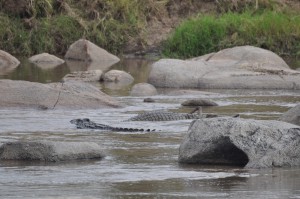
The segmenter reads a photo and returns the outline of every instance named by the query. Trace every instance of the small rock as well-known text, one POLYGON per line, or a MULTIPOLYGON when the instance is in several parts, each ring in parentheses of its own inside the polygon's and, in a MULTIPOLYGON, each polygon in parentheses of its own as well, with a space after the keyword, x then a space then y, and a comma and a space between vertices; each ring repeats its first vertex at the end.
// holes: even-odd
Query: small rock
POLYGON ((130 93, 131 96, 150 96, 157 95, 157 91, 155 87, 153 85, 146 83, 137 83, 139 84, 135 84, 132 88, 131 92, 130 93))
POLYGON ((100 79, 102 75, 103 74, 101 70, 90 70, 88 71, 76 71, 66 75, 63 77, 63 81, 68 81, 73 80, 77 81, 92 82, 96 82, 100 81, 100 79))
POLYGON ((149 103, 152 103, 156 101, 152 98, 146 98, 142 101, 149 103))
POLYGON ((204 99, 190 99, 192 100, 187 100, 182 103, 181 105, 184 106, 218 106, 218 104, 210 100, 204 99))
POLYGON ((35 55, 29 58, 29 61, 40 67, 44 69, 49 69, 57 67, 57 66, 62 64, 66 62, 64 60, 57 57, 53 55, 47 53, 43 53, 41 54, 35 55))
POLYGON ((107 82, 111 82, 115 83, 126 84, 126 85, 131 84, 134 80, 134 78, 128 73, 124 71, 116 70, 111 70, 106 73, 105 73, 101 79, 102 81, 107 82))

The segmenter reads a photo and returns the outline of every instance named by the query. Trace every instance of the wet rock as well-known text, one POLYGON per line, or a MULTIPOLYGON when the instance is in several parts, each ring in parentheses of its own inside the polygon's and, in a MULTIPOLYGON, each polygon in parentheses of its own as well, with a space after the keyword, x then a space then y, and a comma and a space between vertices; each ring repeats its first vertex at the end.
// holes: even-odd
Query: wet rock
POLYGON ((187 100, 181 103, 183 104, 180 105, 185 106, 218 106, 218 104, 210 100, 206 99, 190 99, 192 100, 187 100))
POLYGON ((148 82, 157 87, 176 88, 189 88, 222 89, 300 89, 300 72, 290 69, 286 63, 278 56, 270 51, 255 47, 249 46, 240 46, 242 47, 229 48, 207 56, 188 60, 162 59, 152 65, 152 68, 149 77, 148 82))
POLYGON ((66 62, 64 60, 57 57, 53 55, 47 53, 43 53, 41 54, 35 55, 29 58, 29 61, 42 68, 43 69, 49 69, 54 68, 66 62))
POLYGON ((0 50, 0 74, 5 74, 10 72, 16 68, 20 63, 21 62, 14 57, 8 53, 4 51, 0 50))
POLYGON ((155 87, 153 85, 146 83, 137 83, 139 84, 135 84, 132 88, 131 92, 130 93, 131 96, 150 96, 157 95, 157 91, 155 87))
POLYGON ((106 71, 111 66, 116 63, 120 61, 120 59, 114 55, 111 54, 106 51, 93 43, 89 41, 84 39, 80 39, 72 44, 69 48, 65 56, 68 65, 72 65, 74 62, 80 62, 86 66, 86 70, 95 70, 99 69, 103 71, 106 71))
POLYGON ((267 121, 249 120, 238 118, 212 118, 208 119, 195 120, 190 126, 187 134, 180 146, 179 153, 179 162, 184 163, 210 164, 223 165, 234 165, 245 166, 249 168, 279 167, 290 166, 300 166, 300 150, 299 146, 300 140, 300 130, 299 126, 293 125, 288 123, 277 121, 267 121))
POLYGON ((102 80, 102 81, 107 82, 117 83, 125 85, 127 85, 131 84, 134 80, 134 79, 130 74, 125 72, 126 71, 114 70, 110 70, 103 75, 102 80))
POLYGON ((299 125, 300 127, 300 104, 298 104, 298 105, 293 108, 292 108, 283 114, 279 119, 281 121, 287 122, 292 124, 299 125))
POLYGON ((104 157, 104 156, 100 147, 98 144, 90 142, 61 142, 39 141, 34 142, 24 141, 16 142, 7 143, 3 144, 0 148, 0 160, 9 160, 32 161, 41 161, 52 162, 72 160, 83 159, 100 159, 104 157))
POLYGON ((152 98, 146 98, 142 101, 145 102, 150 103, 154 103, 156 101, 152 98))
POLYGON ((92 82, 96 82, 100 81, 101 77, 103 73, 101 70, 91 70, 87 71, 76 71, 66 75, 63 77, 63 81, 68 81, 73 80, 77 81, 92 82))
POLYGON ((0 80, 0 91, 1 95, 0 102, 0 108, 9 107, 15 107, 34 108, 45 107, 51 109, 67 108, 70 109, 87 109, 117 107, 122 106, 115 99, 107 95, 102 92, 96 87, 90 84, 82 82, 74 81, 68 81, 64 83, 52 83, 46 84, 24 81, 4 80, 0 80))

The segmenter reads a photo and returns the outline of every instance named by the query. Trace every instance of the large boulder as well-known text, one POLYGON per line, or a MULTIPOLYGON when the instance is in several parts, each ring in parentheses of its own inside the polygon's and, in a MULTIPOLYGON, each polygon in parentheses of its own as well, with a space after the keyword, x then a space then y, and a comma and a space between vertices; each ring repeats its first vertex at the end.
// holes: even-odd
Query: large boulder
POLYGON ((210 119, 201 119, 193 121, 189 128, 188 133, 181 144, 179 151, 179 162, 184 163, 212 164, 245 166, 249 168, 277 167, 290 166, 300 166, 300 127, 298 126, 283 122, 277 121, 267 121, 249 120, 237 118, 214 118, 210 119))
POLYGON ((0 102, 0 108, 13 107, 38 108, 38 107, 54 109, 60 108, 81 109, 107 108, 110 107, 120 107, 120 104, 116 100, 100 91, 97 87, 87 83, 75 81, 69 81, 62 83, 52 83, 46 84, 24 81, 0 80, 0 91, 1 95, 0 102))
POLYGON ((68 81, 72 80, 76 81, 93 82, 99 82, 103 73, 101 70, 91 70, 87 71, 75 71, 68 74, 63 77, 63 81, 68 81))
POLYGON ((298 105, 292 108, 283 114, 279 119, 281 121, 287 122, 292 124, 299 125, 300 127, 300 104, 298 104, 298 105))
POLYGON ((105 71, 109 69, 109 67, 116 63, 120 61, 120 59, 114 55, 111 54, 106 51, 93 43, 89 41, 84 39, 80 39, 72 44, 69 48, 65 55, 65 59, 67 60, 67 64, 69 65, 73 65, 72 61, 73 62, 80 62, 85 66, 87 70, 97 70, 97 69, 105 71))
POLYGON ((0 148, 0 160, 9 160, 32 161, 40 161, 53 162, 70 160, 83 159, 100 159, 104 157, 101 148, 98 144, 90 142, 61 142, 39 141, 32 142, 24 141, 18 142, 12 142, 3 144, 0 148))
POLYGON ((46 53, 40 53, 42 54, 35 55, 29 58, 29 61, 42 68, 43 69, 49 69, 54 68, 66 62, 64 60, 57 57, 53 55, 46 53))
POLYGON ((132 88, 130 92, 130 95, 133 96, 151 96, 156 95, 158 94, 156 89, 153 85, 146 83, 137 83, 139 84, 135 84, 132 88))
POLYGON ((152 65, 152 68, 149 77, 148 82, 157 87, 189 88, 214 89, 300 89, 300 71, 291 70, 285 62, 278 56, 270 51, 255 47, 249 46, 241 46, 227 49, 201 57, 188 60, 166 59, 162 59, 152 65))
POLYGON ((4 51, 0 50, 0 74, 5 74, 12 71, 13 70, 20 64, 20 61, 8 53, 4 51))

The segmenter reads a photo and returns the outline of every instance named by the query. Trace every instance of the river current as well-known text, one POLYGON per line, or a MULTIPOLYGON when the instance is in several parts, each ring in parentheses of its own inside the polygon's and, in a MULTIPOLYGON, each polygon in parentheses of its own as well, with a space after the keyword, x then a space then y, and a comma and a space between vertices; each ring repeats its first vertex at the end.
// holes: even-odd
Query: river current
MULTIPOLYGON (((300 91, 276 90, 207 90, 186 95, 168 95, 170 90, 158 89, 159 95, 154 97, 156 103, 143 103, 144 97, 132 97, 128 95, 130 87, 121 89, 112 89, 101 84, 95 85, 124 104, 124 108, 116 109, 84 110, 46 110, 24 109, 0 109, 0 143, 21 140, 86 141, 98 143, 102 148, 106 156, 102 160, 61 162, 61 163, 0 162, 0 198, 87 198, 212 198, 223 198, 246 199, 250 198, 279 199, 293 199, 300 198, 300 167, 268 169, 246 169, 238 167, 187 165, 178 164, 178 150, 180 143, 187 132, 191 120, 160 122, 122 122, 144 110, 156 110, 161 109, 180 112, 190 112, 191 108, 183 108, 180 104, 187 99, 200 98, 210 99, 220 105, 215 107, 204 108, 203 113, 215 113, 221 115, 234 115, 238 113, 244 118, 265 119, 276 119, 283 113, 300 102, 300 91), (121 126, 156 129, 154 132, 116 132, 93 130, 78 130, 69 121, 75 118, 89 118, 94 121, 115 126, 121 126)), ((49 82, 58 81, 71 70, 65 66, 45 71, 28 64, 24 64, 13 72, 0 76, 1 78, 18 79, 41 82, 49 82)), ((130 72, 136 79, 136 83, 145 81, 149 72, 150 60, 129 59, 113 67, 130 72)))

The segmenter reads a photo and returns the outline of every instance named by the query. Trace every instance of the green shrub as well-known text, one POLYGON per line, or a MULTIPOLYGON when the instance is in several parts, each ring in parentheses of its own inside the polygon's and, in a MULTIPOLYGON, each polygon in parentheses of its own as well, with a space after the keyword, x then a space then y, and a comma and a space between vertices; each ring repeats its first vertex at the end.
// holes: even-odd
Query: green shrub
POLYGON ((278 12, 274 11, 268 11, 253 13, 248 11, 243 13, 231 13, 231 12, 218 16, 200 16, 182 23, 174 32, 170 38, 166 42, 164 46, 164 52, 165 56, 187 58, 201 55, 222 49, 239 45, 251 45, 261 47, 275 52, 281 55, 288 54, 295 55, 299 52, 300 32, 300 14, 278 12))

